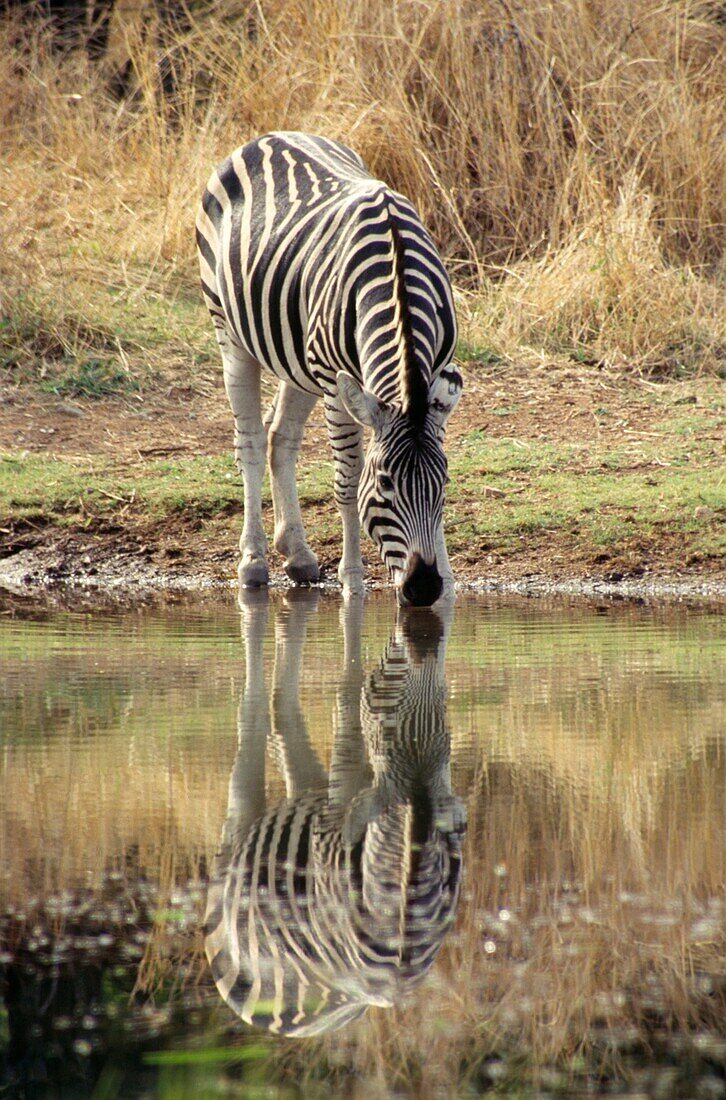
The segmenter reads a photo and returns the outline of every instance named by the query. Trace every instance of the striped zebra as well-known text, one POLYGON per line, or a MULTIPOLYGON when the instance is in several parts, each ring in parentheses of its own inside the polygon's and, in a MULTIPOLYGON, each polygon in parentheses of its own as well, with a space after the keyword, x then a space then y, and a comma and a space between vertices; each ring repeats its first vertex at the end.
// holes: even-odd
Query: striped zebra
POLYGON ((316 605, 313 597, 282 609, 277 619, 272 709, 268 709, 262 657, 267 618, 267 602, 243 593, 248 672, 239 710, 239 743, 229 787, 228 811, 205 919, 205 948, 219 993, 236 1014, 251 1025, 284 1035, 307 1036, 338 1028, 362 1015, 369 1005, 389 1006, 425 976, 454 920, 461 879, 461 835, 465 826, 464 808, 451 792, 443 656, 445 638, 438 615, 427 611, 429 623, 401 623, 376 670, 364 678, 360 662, 362 609, 358 601, 348 605, 344 622, 344 673, 338 690, 336 734, 329 775, 324 771, 311 745, 299 701, 299 677, 306 624, 316 605), (287 798, 277 805, 265 805, 265 751, 269 743, 285 777, 287 798))
POLYGON ((261 510, 261 490, 267 447, 275 522, 274 546, 285 556, 285 572, 296 583, 311 583, 319 578, 318 562, 305 538, 294 473, 306 421, 317 400, 322 397, 335 471, 335 497, 343 525, 343 549, 338 574, 346 596, 361 596, 364 590, 360 540, 361 525, 378 547, 402 604, 427 605, 454 592, 442 521, 447 465, 442 443, 446 421, 459 399, 463 379, 451 362, 457 337, 451 287, 434 245, 409 201, 369 174, 359 156, 339 143, 301 133, 270 133, 239 148, 215 170, 208 181, 196 223, 202 287, 222 355, 225 386, 234 417, 236 462, 244 480, 244 521, 241 539, 240 585, 253 588, 269 582, 261 510), (263 422, 260 394, 262 368, 280 379, 274 400, 263 422), (372 439, 364 456, 363 427, 371 428, 372 439))

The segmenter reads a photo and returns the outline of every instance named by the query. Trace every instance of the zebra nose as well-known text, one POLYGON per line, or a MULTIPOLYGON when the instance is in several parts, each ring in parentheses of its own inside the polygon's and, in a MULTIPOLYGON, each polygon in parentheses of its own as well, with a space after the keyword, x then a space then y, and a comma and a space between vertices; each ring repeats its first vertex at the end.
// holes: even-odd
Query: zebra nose
POLYGON ((427 564, 419 553, 412 555, 407 573, 403 581, 400 589, 402 601, 413 606, 431 606, 441 595, 443 583, 435 563, 427 564))

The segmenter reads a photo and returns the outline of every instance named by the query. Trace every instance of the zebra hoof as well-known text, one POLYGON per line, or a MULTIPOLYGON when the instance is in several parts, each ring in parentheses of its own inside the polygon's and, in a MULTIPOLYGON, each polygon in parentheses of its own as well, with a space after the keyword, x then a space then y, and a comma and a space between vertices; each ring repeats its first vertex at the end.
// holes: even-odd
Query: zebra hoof
POLYGON ((319 569, 316 557, 309 550, 288 559, 283 566, 288 577, 297 585, 315 584, 319 579, 319 569))
POLYGON ((342 581, 343 587, 343 595, 345 600, 354 599, 362 599, 365 595, 365 584, 362 576, 356 576, 342 581))
POLYGON ((443 604, 451 603, 455 598, 455 584, 453 578, 450 581, 444 578, 443 588, 441 593, 434 605, 435 609, 439 607, 443 604))
POLYGON ((264 561, 254 561, 241 562, 238 569, 239 588, 257 588, 268 585, 269 580, 269 573, 266 565, 264 561))

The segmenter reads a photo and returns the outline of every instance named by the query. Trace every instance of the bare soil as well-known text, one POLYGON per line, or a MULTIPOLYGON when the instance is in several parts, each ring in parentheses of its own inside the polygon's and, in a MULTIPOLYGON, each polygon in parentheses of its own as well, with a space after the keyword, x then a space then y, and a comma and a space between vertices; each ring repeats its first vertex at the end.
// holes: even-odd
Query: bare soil
MULTIPOLYGON (((135 508, 120 508, 111 519, 86 515, 81 528, 59 526, 52 516, 39 522, 0 520, 0 584, 19 588, 68 580, 96 585, 185 587, 233 582, 236 577, 237 545, 241 525, 242 493, 238 511, 198 525, 181 514, 160 521, 135 508)), ((231 449, 231 420, 220 380, 216 378, 191 387, 173 382, 166 387, 120 398, 66 400, 25 385, 12 389, 0 403, 0 446, 10 453, 28 452, 87 461, 111 455, 127 481, 160 456, 218 455, 231 449)), ((663 383, 547 365, 536 368, 498 365, 467 372, 465 396, 449 425, 447 447, 451 453, 471 430, 532 443, 580 443, 586 461, 588 445, 616 448, 624 439, 652 438, 663 420, 698 400, 689 381, 663 383), (501 417, 493 412, 503 406, 512 411, 501 417)), ((451 555, 457 578, 467 585, 537 591, 541 588, 617 590, 637 595, 649 584, 667 593, 726 595, 726 571, 723 560, 684 561, 681 537, 663 532, 656 545, 643 546, 636 528, 632 548, 621 542, 616 560, 601 552, 603 548, 575 543, 566 531, 553 530, 526 540, 507 557, 487 552, 487 545, 472 545, 451 555)), ((300 460, 328 454, 321 411, 312 414, 300 460)), ((333 581, 340 547, 336 537, 324 542, 310 538, 320 559, 324 580, 333 581)), ((372 546, 366 547, 366 569, 373 583, 383 582, 383 573, 372 546)), ((631 468, 646 476, 660 464, 657 459, 644 459, 631 468)), ((271 550, 273 579, 284 581, 280 561, 271 550)), ((316 517, 335 510, 332 501, 315 505, 316 517)), ((724 440, 713 434, 713 456, 716 464, 724 440)))

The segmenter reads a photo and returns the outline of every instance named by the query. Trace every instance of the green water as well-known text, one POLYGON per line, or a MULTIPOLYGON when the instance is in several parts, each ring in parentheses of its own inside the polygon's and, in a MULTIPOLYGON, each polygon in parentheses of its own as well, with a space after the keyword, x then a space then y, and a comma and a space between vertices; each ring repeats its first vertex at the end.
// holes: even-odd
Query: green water
POLYGON ((0 1096, 453 1096, 477 1094, 711 1096, 726 1095, 724 846, 726 819, 725 655, 720 614, 677 606, 461 598, 450 617, 427 611, 398 616, 390 595, 372 598, 352 613, 331 596, 275 593, 147 609, 86 613, 10 603, 0 611, 0 1096), (307 869, 293 877, 295 824, 310 812, 307 869))

